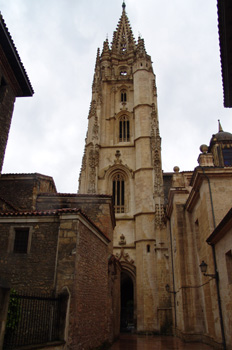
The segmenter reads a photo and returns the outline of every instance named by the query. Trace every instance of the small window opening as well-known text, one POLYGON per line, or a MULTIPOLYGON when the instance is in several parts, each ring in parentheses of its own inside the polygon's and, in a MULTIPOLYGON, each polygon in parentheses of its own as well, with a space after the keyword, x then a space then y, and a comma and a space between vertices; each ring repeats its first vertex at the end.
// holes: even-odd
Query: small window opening
POLYGON ((142 66, 143 66, 142 62, 141 65, 142 66))
POLYGON ((121 71, 120 74, 122 76, 126 76, 127 75, 127 71, 121 71))
POLYGON ((13 252, 16 253, 26 254, 28 250, 29 231, 29 229, 25 228, 27 229, 23 228, 25 229, 15 229, 15 235, 13 252))
POLYGON ((148 243, 147 248, 147 253, 150 253, 150 245, 148 243))
POLYGON ((224 149, 222 150, 224 162, 224 166, 232 166, 232 148, 226 148, 228 149, 224 149))

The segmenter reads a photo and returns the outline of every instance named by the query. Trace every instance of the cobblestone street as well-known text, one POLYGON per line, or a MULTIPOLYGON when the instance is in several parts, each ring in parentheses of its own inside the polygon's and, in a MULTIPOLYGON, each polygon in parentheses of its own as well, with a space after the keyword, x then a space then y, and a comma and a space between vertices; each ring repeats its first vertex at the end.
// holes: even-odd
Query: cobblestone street
POLYGON ((147 336, 137 335, 125 334, 121 334, 119 340, 113 344, 110 350, 212 350, 213 348, 207 345, 200 343, 186 343, 182 342, 179 338, 168 336, 147 336))

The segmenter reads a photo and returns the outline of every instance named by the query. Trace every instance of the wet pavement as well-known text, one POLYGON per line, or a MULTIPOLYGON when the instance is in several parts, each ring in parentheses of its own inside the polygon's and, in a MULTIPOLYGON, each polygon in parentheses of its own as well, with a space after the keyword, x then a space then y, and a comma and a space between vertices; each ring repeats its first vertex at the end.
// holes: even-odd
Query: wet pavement
POLYGON ((205 344, 199 343, 188 343, 182 342, 179 338, 168 336, 149 336, 143 335, 125 334, 121 334, 120 339, 111 346, 109 350, 212 350, 213 348, 205 344))

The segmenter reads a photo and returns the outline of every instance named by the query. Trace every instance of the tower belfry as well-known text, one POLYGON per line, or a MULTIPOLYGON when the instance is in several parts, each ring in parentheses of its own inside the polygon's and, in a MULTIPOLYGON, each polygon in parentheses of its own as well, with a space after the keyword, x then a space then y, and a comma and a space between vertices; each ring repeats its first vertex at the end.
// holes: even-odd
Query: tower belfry
POLYGON ((88 119, 88 129, 79 182, 79 193, 86 193, 109 194, 113 196, 116 220, 116 226, 114 234, 114 253, 120 261, 122 267, 121 294, 121 325, 130 324, 139 331, 160 331, 164 321, 171 318, 170 314, 168 293, 164 293, 165 286, 168 282, 168 256, 164 218, 164 206, 163 183, 161 159, 161 141, 159 130, 157 102, 156 78, 153 72, 151 58, 146 51, 144 41, 140 36, 136 42, 125 10, 126 6, 123 1, 121 16, 111 43, 106 39, 103 44, 102 53, 98 48, 97 53, 92 89, 92 97, 88 119))

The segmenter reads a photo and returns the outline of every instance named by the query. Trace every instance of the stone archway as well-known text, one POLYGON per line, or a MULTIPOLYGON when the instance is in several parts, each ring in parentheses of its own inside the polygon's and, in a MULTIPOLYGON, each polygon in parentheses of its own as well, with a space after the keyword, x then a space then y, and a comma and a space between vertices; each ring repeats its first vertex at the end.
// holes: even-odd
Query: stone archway
POLYGON ((121 309, 120 330, 122 332, 133 332, 136 328, 136 300, 135 285, 135 281, 132 275, 125 270, 122 270, 121 275, 121 309))

